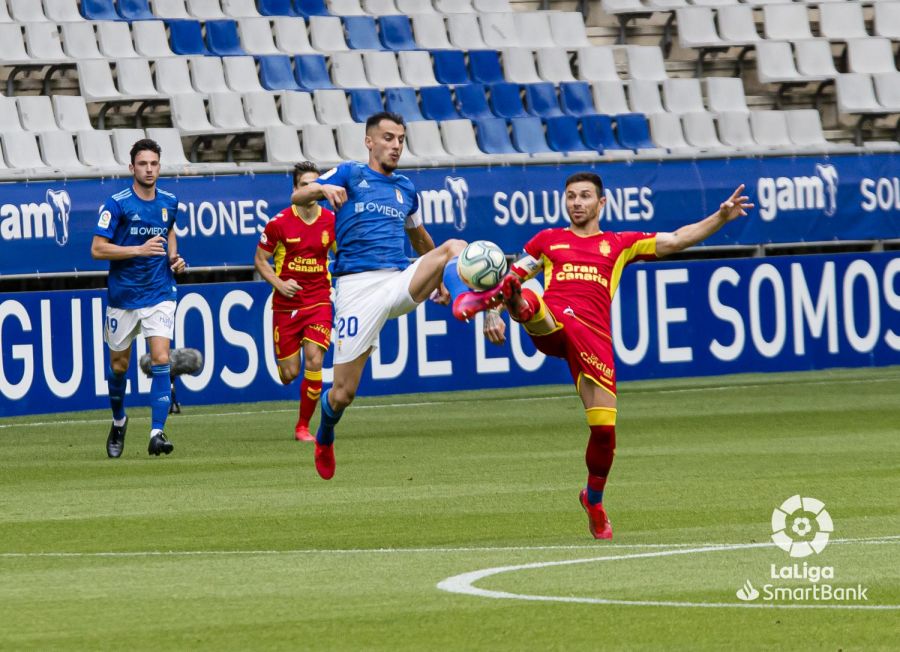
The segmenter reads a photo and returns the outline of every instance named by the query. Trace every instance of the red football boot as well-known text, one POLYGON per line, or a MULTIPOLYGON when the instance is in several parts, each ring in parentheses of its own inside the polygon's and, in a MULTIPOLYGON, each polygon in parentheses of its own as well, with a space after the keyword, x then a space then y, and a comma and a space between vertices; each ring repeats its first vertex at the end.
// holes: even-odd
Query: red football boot
POLYGON ((601 503, 593 504, 589 503, 587 497, 587 490, 583 489, 580 494, 580 501, 589 519, 589 528, 595 539, 601 539, 612 540, 612 531, 611 524, 601 503))
POLYGON ((321 478, 326 480, 330 479, 334 476, 336 463, 335 462, 333 444, 329 445, 321 445, 317 442, 315 445, 315 451, 314 456, 316 469, 321 478))
POLYGON ((503 297, 503 301, 512 319, 518 322, 523 323, 529 322, 534 316, 534 308, 530 303, 522 298, 522 286, 521 279, 515 274, 507 274, 502 281, 500 286, 503 297))
POLYGON ((452 307, 452 313, 459 321, 467 321, 473 317, 477 313, 499 306, 503 299, 502 283, 491 289, 479 292, 475 291, 468 291, 461 294, 454 300, 452 307))
POLYGON ((299 421, 295 427, 295 440, 300 441, 313 441, 316 439, 311 434, 308 428, 308 425, 300 424, 299 421))

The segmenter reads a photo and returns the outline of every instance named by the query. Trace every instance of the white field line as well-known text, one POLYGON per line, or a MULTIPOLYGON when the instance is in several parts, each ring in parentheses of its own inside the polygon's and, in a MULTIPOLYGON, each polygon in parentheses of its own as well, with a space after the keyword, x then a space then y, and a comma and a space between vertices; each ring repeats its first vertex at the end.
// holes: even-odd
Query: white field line
MULTIPOLYGON (((667 557, 672 556, 769 547, 771 543, 750 543, 748 544, 707 545, 690 548, 685 548, 557 561, 539 562, 482 569, 450 577, 436 584, 438 589, 452 593, 495 599, 606 605, 697 608, 760 608, 813 609, 886 610, 900 610, 900 604, 875 605, 863 604, 746 602, 720 603, 650 600, 631 600, 522 594, 477 588, 474 583, 491 576, 518 571, 597 562, 667 557)), ((871 539, 844 539, 832 540, 829 544, 880 544, 900 542, 900 536, 893 535, 871 539)))
MULTIPOLYGON (((746 389, 770 387, 771 385, 763 383, 749 383, 675 389, 647 390, 643 393, 673 394, 715 391, 726 391, 732 389, 746 389)), ((110 418, 102 419, 75 419, 50 422, 10 423, 0 424, 0 429, 55 426, 85 424, 109 424, 110 418)), ((179 414, 178 419, 227 417, 274 413, 295 412, 296 408, 205 413, 179 414)), ((440 406, 463 403, 460 401, 421 401, 419 402, 405 402, 375 405, 361 405, 353 406, 352 410, 371 410, 401 408, 440 406)), ((800 381, 789 383, 800 385, 863 384, 899 381, 900 377, 887 377, 883 378, 844 380, 838 379, 814 381, 800 381)), ((546 400, 572 400, 576 398, 575 393, 567 395, 521 397, 497 397, 491 400, 495 402, 516 402, 546 400)))
MULTIPOLYGON (((631 549, 654 549, 666 551, 670 554, 683 554, 682 550, 726 550, 762 547, 776 547, 773 542, 749 543, 731 543, 697 542, 661 544, 656 543, 528 546, 485 546, 451 547, 329 549, 318 548, 277 550, 197 550, 175 551, 110 551, 88 552, 66 551, 50 552, 0 552, 0 559, 9 558, 84 558, 101 557, 105 558, 154 557, 299 555, 316 555, 321 554, 344 555, 375 554, 437 554, 483 552, 511 552, 631 549)), ((886 535, 876 537, 832 540, 829 544, 840 543, 880 544, 900 543, 900 535, 886 535)), ((627 556, 555 562, 549 564, 578 563, 602 559, 632 558, 627 556)), ((643 553, 634 556, 657 556, 659 553, 643 553)))

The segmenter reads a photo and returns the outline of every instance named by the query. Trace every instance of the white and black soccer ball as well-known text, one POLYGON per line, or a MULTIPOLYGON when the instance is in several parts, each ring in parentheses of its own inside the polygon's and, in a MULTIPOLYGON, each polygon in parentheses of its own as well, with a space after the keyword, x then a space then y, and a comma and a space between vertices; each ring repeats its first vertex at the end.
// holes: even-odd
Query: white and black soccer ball
POLYGON ((483 240, 470 242, 458 257, 458 272, 460 277, 467 286, 478 291, 488 290, 496 286, 506 274, 508 268, 505 254, 499 246, 492 242, 483 240))

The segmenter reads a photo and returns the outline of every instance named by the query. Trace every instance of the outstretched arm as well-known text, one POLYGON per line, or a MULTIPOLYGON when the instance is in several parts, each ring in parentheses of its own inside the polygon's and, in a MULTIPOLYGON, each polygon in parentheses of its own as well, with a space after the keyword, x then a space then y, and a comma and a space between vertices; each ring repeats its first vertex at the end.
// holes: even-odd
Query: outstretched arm
POLYGON ((423 225, 420 224, 414 228, 407 228, 406 232, 412 247, 417 254, 421 256, 435 248, 433 239, 423 225))
POLYGON ((747 210, 753 208, 754 204, 748 203, 749 197, 741 194, 745 187, 742 183, 722 205, 717 212, 702 220, 682 227, 671 233, 658 233, 656 237, 656 256, 661 257, 679 252, 703 241, 716 232, 729 222, 741 216, 747 216, 747 210))
POLYGON ((339 210, 347 200, 347 194, 346 189, 339 185, 325 184, 317 182, 313 182, 294 191, 291 196, 291 203, 295 205, 304 205, 314 201, 325 199, 329 201, 335 210, 339 210))

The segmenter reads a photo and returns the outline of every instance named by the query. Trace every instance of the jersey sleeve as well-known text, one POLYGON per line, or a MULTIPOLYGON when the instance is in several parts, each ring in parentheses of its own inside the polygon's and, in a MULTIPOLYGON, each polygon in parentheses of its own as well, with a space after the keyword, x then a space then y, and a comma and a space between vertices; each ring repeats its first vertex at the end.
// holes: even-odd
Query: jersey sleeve
POLYGON ((620 261, 624 264, 640 260, 656 260, 658 257, 656 253, 656 233, 648 232, 623 232, 618 235, 621 245, 620 261))
POLYGON ((345 162, 327 171, 318 177, 316 182, 339 186, 347 188, 349 180, 352 163, 345 162))
POLYGON ((538 233, 529 240, 523 247, 525 253, 531 256, 536 260, 540 260, 543 255, 545 245, 547 230, 543 230, 538 233))
POLYGON ((100 236, 111 239, 122 216, 122 211, 120 205, 110 196, 99 209, 98 221, 94 230, 94 234, 100 236))
POLYGON ((276 221, 276 219, 271 219, 266 225, 263 232, 260 236, 258 247, 269 253, 273 253, 280 239, 280 230, 276 221))
POLYGON ((410 211, 407 216, 405 224, 405 229, 414 229, 419 227, 423 223, 421 215, 417 193, 412 192, 412 206, 410 211))

